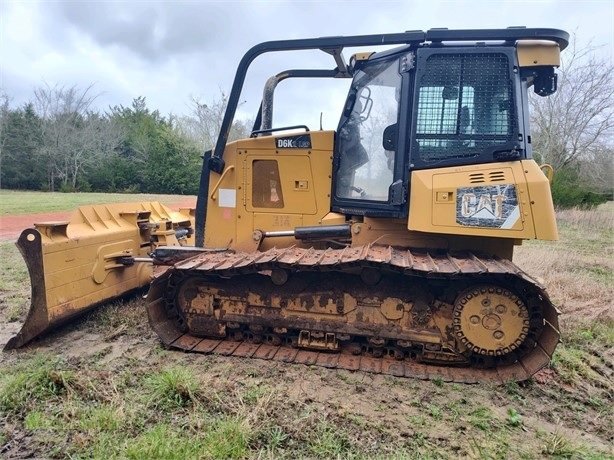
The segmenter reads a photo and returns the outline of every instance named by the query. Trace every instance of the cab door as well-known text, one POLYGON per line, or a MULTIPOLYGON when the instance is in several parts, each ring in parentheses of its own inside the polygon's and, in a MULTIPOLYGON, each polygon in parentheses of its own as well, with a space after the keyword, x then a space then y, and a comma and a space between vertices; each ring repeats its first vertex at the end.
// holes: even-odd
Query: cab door
POLYGON ((334 163, 332 210, 346 214, 382 217, 405 217, 407 213, 408 172, 406 151, 407 127, 409 123, 409 111, 401 108, 410 106, 410 76, 412 68, 408 63, 413 60, 413 51, 408 47, 401 51, 363 62, 355 72, 352 84, 338 129, 334 163))

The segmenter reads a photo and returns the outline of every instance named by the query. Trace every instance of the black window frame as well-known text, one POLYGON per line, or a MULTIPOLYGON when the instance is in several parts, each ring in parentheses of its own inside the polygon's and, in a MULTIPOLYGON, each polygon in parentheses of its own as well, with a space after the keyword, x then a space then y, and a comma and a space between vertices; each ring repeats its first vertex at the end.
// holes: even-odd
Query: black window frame
POLYGON ((445 47, 437 47, 421 48, 417 50, 417 61, 413 92, 413 99, 411 103, 411 117, 409 151, 410 169, 426 169, 477 164, 484 164, 505 161, 523 159, 528 157, 525 133, 524 111, 521 105, 522 94, 515 47, 505 46, 489 46, 475 47, 447 46, 445 47), (464 59, 472 55, 483 55, 492 54, 505 55, 507 59, 508 77, 510 81, 512 107, 515 112, 508 141, 500 144, 494 144, 473 156, 445 158, 425 160, 420 156, 420 148, 417 141, 417 130, 420 82, 422 77, 427 71, 426 61, 433 55, 462 55, 464 59))
MULTIPOLYGON (((387 201, 340 197, 336 193, 339 178, 340 157, 338 137, 338 131, 347 121, 350 115, 349 110, 344 110, 338 126, 335 142, 335 149, 333 157, 333 174, 331 192, 331 210, 348 215, 358 215, 363 216, 401 218, 408 216, 408 174, 407 161, 405 156, 406 148, 406 141, 405 130, 397 128, 395 136, 397 148, 394 158, 393 183, 387 201)), ((377 65, 386 61, 391 62, 396 61, 402 69, 402 59, 410 54, 415 53, 416 46, 410 45, 405 47, 395 49, 390 52, 383 52, 375 58, 368 61, 368 65, 377 65)), ((396 125, 400 127, 406 126, 408 120, 407 99, 408 91, 407 71, 401 71, 401 91, 396 125)), ((351 84, 346 102, 352 100, 352 105, 345 107, 351 110, 357 90, 354 83, 351 84)))

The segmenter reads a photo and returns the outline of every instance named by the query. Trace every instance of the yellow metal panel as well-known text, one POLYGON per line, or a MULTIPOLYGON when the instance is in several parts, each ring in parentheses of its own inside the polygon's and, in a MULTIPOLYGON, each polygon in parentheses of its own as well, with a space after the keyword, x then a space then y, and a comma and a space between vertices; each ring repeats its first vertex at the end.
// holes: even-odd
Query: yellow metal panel
POLYGON ((254 228, 264 231, 279 231, 292 229, 303 225, 303 216, 299 214, 262 213, 254 213, 254 228))
POLYGON ((330 211, 330 203, 332 168, 332 157, 334 138, 334 131, 319 131, 299 134, 309 135, 311 148, 276 148, 276 140, 285 135, 263 137, 241 141, 238 146, 239 155, 245 158, 244 170, 242 176, 245 182, 244 192, 247 212, 280 212, 280 209, 273 208, 269 210, 252 206, 251 199, 252 168, 251 163, 254 159, 272 159, 278 162, 284 202, 281 212, 287 214, 305 214, 304 225, 316 225, 322 217, 330 211))
MULTIPOLYGON (((536 238, 536 232, 533 217, 535 212, 532 207, 525 170, 539 169, 532 160, 524 162, 511 162, 443 168, 432 170, 413 171, 411 180, 410 209, 407 229, 416 231, 457 235, 478 236, 523 239, 536 238), (531 168, 525 167, 525 163, 531 163, 531 168)), ((547 180, 542 173, 539 177, 534 171, 531 176, 532 186, 535 194, 551 196, 546 186, 547 180)), ((539 212, 547 215, 549 207, 547 198, 541 198, 539 212)))
POLYGON ((352 245, 356 246, 367 245, 374 242, 383 245, 400 246, 417 248, 448 249, 448 243, 447 238, 437 235, 407 231, 407 224, 403 219, 383 218, 376 218, 364 217, 363 222, 355 223, 352 227, 352 245))
POLYGON ((550 182, 539 166, 532 160, 524 160, 522 164, 526 180, 528 191, 528 198, 531 206, 532 214, 535 224, 536 238, 546 240, 558 240, 558 233, 554 208, 550 187, 550 182))
MULTIPOLYGON (((212 173, 210 181, 205 238, 205 246, 210 247, 223 247, 227 246, 245 251, 255 250, 260 242, 254 238, 254 230, 289 230, 302 225, 319 225, 330 210, 330 201, 334 131, 320 131, 306 133, 298 133, 241 140, 227 145, 224 154, 226 169, 221 175, 212 173), (278 168, 280 188, 278 199, 263 200, 255 207, 253 192, 253 160, 275 161, 278 168), (302 141, 308 138, 308 146, 303 148, 304 143, 278 142, 286 147, 277 147, 277 138, 287 139, 299 134, 302 141)), ((290 243, 285 238, 272 240, 277 244, 290 243)), ((275 194, 271 191, 269 199, 275 194)))
MULTIPOLYGON (((307 132, 303 131, 295 131, 295 132, 258 137, 241 140, 239 143, 239 149, 261 149, 280 152, 281 153, 289 150, 282 148, 278 148, 276 141, 279 138, 284 138, 290 136, 305 135, 309 135, 311 140, 311 145, 310 149, 313 151, 318 150, 327 150, 332 151, 333 140, 335 132, 333 131, 311 131, 307 132)), ((226 149, 223 157, 227 164, 228 164, 226 156, 226 149)))
POLYGON ((549 41, 533 40, 528 40, 526 41, 519 41, 517 47, 518 60, 521 67, 542 66, 560 66, 560 50, 558 44, 549 41))
POLYGON ((224 153, 226 168, 221 175, 211 172, 209 187, 205 235, 205 247, 215 248, 229 246, 238 239, 236 233, 237 227, 238 211, 244 200, 244 192, 237 183, 242 177, 242 172, 237 161, 237 141, 227 144, 224 153))
POLYGON ((347 221, 344 214, 329 212, 317 223, 324 225, 336 225, 343 224, 347 221))
POLYGON ((253 189, 253 172, 252 165, 254 160, 269 158, 258 151, 248 151, 246 168, 247 172, 246 177, 248 194, 246 192, 246 209, 251 212, 267 212, 278 213, 282 210, 288 213, 315 214, 317 210, 311 164, 310 158, 306 155, 276 155, 272 158, 277 162, 283 195, 283 205, 281 209, 272 207, 268 208, 254 206, 252 195, 249 191, 253 189))
POLYGON ((18 240, 18 246, 26 262, 32 285, 31 307, 22 329, 6 346, 13 347, 20 346, 39 334, 89 309, 96 304, 119 296, 149 283, 154 269, 150 263, 130 263, 124 258, 132 256, 144 258, 157 244, 158 235, 164 236, 165 245, 172 238, 175 244, 180 244, 173 233, 180 228, 194 227, 189 210, 175 213, 159 203, 142 202, 84 206, 77 209, 68 222, 41 222, 35 224, 36 229, 25 229, 18 240))
MULTIPOLYGON (((227 145, 224 154, 226 169, 222 174, 211 174, 205 245, 209 247, 230 247, 246 251, 254 250, 258 247, 264 249, 270 245, 280 245, 299 244, 292 238, 280 237, 266 240, 261 244, 254 234, 256 230, 269 231, 291 230, 298 226, 319 225, 329 225, 333 223, 343 223, 346 217, 330 213, 332 158, 334 134, 331 130, 298 134, 309 135, 311 148, 287 147, 277 147, 276 139, 285 138, 292 135, 268 136, 234 142, 227 145), (280 194, 283 198, 283 207, 280 202, 270 203, 270 207, 253 205, 253 160, 275 161, 279 170, 280 194)), ((397 241, 405 223, 401 223, 396 231, 383 230, 392 242, 397 241)))

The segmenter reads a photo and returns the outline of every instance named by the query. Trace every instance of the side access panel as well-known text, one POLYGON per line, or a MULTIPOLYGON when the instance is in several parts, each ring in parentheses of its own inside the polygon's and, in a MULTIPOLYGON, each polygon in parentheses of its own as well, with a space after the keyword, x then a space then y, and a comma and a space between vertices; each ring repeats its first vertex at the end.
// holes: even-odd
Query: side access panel
POLYGON ((414 171, 411 179, 409 230, 433 233, 519 239, 557 239, 554 210, 547 179, 533 160, 521 161, 414 171), (536 228, 536 218, 539 224, 539 233, 536 228))

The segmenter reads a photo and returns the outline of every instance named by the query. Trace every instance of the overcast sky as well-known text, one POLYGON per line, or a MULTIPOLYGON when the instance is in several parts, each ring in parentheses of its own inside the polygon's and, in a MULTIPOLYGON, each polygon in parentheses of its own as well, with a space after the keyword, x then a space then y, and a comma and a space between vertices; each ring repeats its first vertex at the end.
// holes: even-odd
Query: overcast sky
MULTIPOLYGON (((338 0, 318 1, 232 1, 22 1, 0 0, 0 84, 14 108, 33 98, 33 90, 43 85, 86 88, 92 84, 98 108, 104 110, 113 105, 129 105, 137 96, 145 96, 149 108, 159 110, 163 114, 188 114, 190 97, 209 101, 230 90, 238 62, 249 48, 263 41, 328 36, 390 33, 437 27, 458 28, 494 28, 517 26, 560 28, 575 33, 581 44, 603 45, 602 52, 612 60, 614 40, 614 0, 452 1, 421 0, 405 1, 342 1, 338 0)), ((252 116, 260 98, 265 78, 284 70, 323 62, 328 69, 334 67, 332 60, 321 52, 322 57, 302 54, 258 58, 248 77, 242 112, 252 116)), ((345 88, 339 98, 332 87, 322 85, 313 90, 296 91, 296 108, 319 94, 325 94, 325 105, 344 99, 345 88)), ((310 119, 319 119, 319 111, 325 111, 325 127, 336 126, 336 115, 329 115, 326 106, 315 110, 310 119)), ((286 92, 293 93, 292 85, 282 89, 283 83, 276 101, 286 92)))

